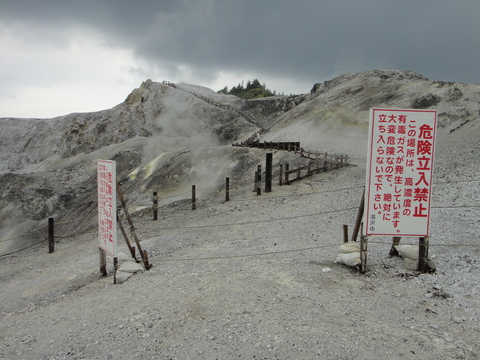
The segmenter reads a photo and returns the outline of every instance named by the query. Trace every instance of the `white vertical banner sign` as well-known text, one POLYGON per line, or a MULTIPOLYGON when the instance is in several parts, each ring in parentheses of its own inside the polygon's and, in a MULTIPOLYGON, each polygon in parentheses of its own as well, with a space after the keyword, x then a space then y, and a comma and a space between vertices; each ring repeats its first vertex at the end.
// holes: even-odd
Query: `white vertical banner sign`
POLYGON ((383 109, 375 109, 370 110, 369 143, 369 151, 367 163, 364 222, 365 235, 417 236, 422 237, 429 236, 430 214, 430 209, 432 194, 432 185, 437 112, 433 110, 383 109))
POLYGON ((115 161, 102 160, 98 160, 97 166, 98 184, 98 211, 99 243, 99 247, 112 257, 116 257, 117 253, 116 199, 116 165, 115 161))

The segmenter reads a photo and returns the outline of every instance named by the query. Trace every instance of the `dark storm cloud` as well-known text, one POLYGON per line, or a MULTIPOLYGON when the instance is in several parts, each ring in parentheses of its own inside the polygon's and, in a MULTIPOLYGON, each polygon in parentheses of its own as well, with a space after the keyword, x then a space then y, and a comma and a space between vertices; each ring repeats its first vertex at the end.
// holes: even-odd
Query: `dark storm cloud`
POLYGON ((479 27, 480 1, 406 0, 400 1, 376 0, 319 1, 315 0, 282 0, 268 1, 254 0, 100 1, 3 1, 0 7, 0 21, 5 22, 25 21, 34 26, 48 27, 53 39, 61 40, 63 27, 80 24, 97 30, 115 45, 133 49, 136 56, 154 65, 166 68, 173 72, 179 64, 188 66, 207 79, 219 70, 255 73, 261 79, 263 74, 293 78, 313 83, 341 73, 390 68, 414 70, 432 79, 473 83, 480 83, 480 52, 479 27))

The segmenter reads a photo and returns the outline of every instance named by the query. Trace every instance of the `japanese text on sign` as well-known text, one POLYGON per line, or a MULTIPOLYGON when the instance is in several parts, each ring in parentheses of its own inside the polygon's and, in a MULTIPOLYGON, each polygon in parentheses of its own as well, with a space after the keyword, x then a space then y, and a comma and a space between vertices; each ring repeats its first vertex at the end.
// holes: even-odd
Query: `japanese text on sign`
POLYGON ((429 227, 436 123, 437 111, 417 110, 371 109, 370 116, 369 141, 369 149, 367 169, 364 222, 366 235, 419 236, 428 236, 429 227))
POLYGON ((98 184, 98 207, 99 247, 103 249, 105 252, 114 257, 116 256, 117 248, 116 219, 116 164, 114 161, 98 160, 97 166, 98 184))

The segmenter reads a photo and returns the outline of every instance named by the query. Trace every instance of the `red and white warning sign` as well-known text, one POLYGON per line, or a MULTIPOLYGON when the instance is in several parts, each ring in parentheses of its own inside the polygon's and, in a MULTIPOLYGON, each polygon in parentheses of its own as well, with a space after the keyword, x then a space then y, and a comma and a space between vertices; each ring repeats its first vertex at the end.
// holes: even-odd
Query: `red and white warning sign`
POLYGON ((98 160, 97 164, 98 186, 98 209, 99 243, 99 247, 114 258, 117 254, 116 209, 116 165, 115 161, 102 160, 98 160))
POLYGON ((429 236, 430 210, 432 194, 432 185, 437 112, 432 110, 386 109, 374 109, 370 110, 369 143, 366 183, 364 220, 365 235, 418 236, 429 236))

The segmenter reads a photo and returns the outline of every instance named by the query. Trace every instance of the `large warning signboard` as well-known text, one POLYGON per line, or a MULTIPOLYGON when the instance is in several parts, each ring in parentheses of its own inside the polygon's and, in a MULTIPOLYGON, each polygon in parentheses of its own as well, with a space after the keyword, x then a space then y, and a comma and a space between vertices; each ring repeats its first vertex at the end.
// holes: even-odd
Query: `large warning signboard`
POLYGON ((437 113, 432 110, 386 109, 370 109, 369 142, 366 183, 364 222, 364 231, 366 235, 417 236, 429 236, 430 208, 432 193, 432 184, 437 113))
POLYGON ((98 160, 97 164, 98 186, 98 205, 99 247, 114 258, 117 254, 116 211, 116 165, 115 161, 102 160, 98 160))

